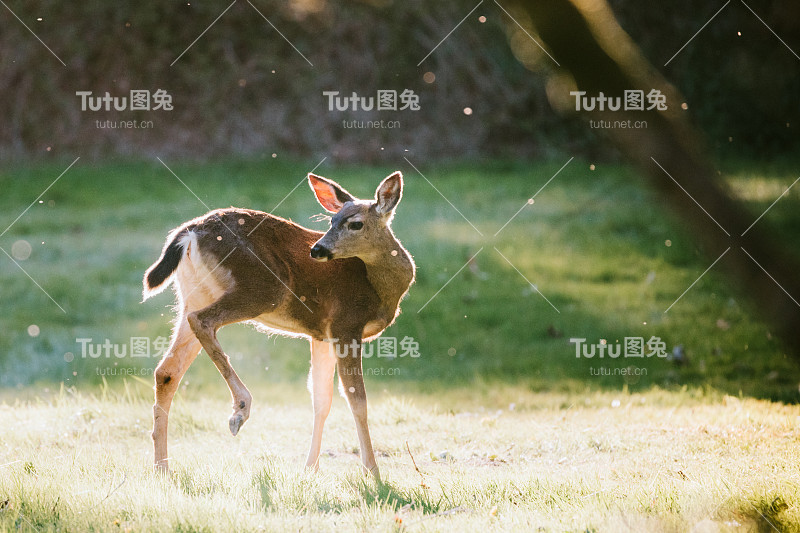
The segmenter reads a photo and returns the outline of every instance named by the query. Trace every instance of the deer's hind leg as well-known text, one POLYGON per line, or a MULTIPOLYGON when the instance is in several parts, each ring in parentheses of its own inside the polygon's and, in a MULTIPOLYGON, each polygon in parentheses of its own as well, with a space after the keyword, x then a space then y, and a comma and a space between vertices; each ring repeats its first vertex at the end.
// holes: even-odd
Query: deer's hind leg
POLYGON ((152 436, 154 443, 154 465, 157 470, 168 471, 167 437, 169 412, 174 395, 186 371, 195 359, 201 348, 201 344, 192 331, 186 319, 186 310, 185 308, 176 321, 169 349, 154 371, 155 386, 154 422, 152 436))
POLYGON ((217 332, 222 326, 255 318, 261 314, 265 309, 274 307, 270 301, 251 291, 235 290, 225 294, 212 304, 187 316, 187 320, 193 332, 227 383, 232 396, 233 412, 229 420, 229 428, 234 437, 249 417, 252 399, 250 392, 236 373, 217 339, 217 332))

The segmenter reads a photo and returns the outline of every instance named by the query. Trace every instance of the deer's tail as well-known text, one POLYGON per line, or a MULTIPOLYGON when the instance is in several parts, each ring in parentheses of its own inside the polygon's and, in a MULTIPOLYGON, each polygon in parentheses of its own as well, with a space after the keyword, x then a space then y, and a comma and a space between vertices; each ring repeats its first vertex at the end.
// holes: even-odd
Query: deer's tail
POLYGON ((170 234, 167 239, 166 243, 159 260, 149 267, 145 273, 143 281, 143 301, 163 291, 170 283, 179 264, 183 257, 186 247, 186 241, 184 238, 189 234, 189 228, 183 227, 170 234))

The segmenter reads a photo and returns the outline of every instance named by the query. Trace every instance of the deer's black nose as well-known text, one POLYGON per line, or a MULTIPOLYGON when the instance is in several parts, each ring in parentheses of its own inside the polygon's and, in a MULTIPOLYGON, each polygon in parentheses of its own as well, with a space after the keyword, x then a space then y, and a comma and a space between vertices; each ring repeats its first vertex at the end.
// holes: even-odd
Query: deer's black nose
POLYGON ((318 261, 327 261, 331 259, 332 255, 330 251, 326 248, 318 243, 311 248, 310 255, 312 258, 318 261))

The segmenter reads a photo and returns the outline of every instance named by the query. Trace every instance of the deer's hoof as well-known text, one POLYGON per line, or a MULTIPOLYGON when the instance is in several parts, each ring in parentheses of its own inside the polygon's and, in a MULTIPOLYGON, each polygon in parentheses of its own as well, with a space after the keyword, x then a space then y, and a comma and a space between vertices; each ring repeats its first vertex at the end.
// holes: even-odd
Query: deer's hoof
POLYGON ((237 435, 245 420, 242 414, 233 414, 229 420, 229 428, 233 436, 237 435))

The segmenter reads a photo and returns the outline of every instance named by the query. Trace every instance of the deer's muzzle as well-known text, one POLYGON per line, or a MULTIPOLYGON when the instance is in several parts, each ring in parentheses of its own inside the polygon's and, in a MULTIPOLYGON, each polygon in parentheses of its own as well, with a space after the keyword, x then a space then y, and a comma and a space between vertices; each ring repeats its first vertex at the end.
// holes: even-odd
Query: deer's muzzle
POLYGON ((318 243, 312 247, 310 252, 310 256, 317 261, 324 262, 332 259, 332 255, 331 251, 326 248, 318 243))

